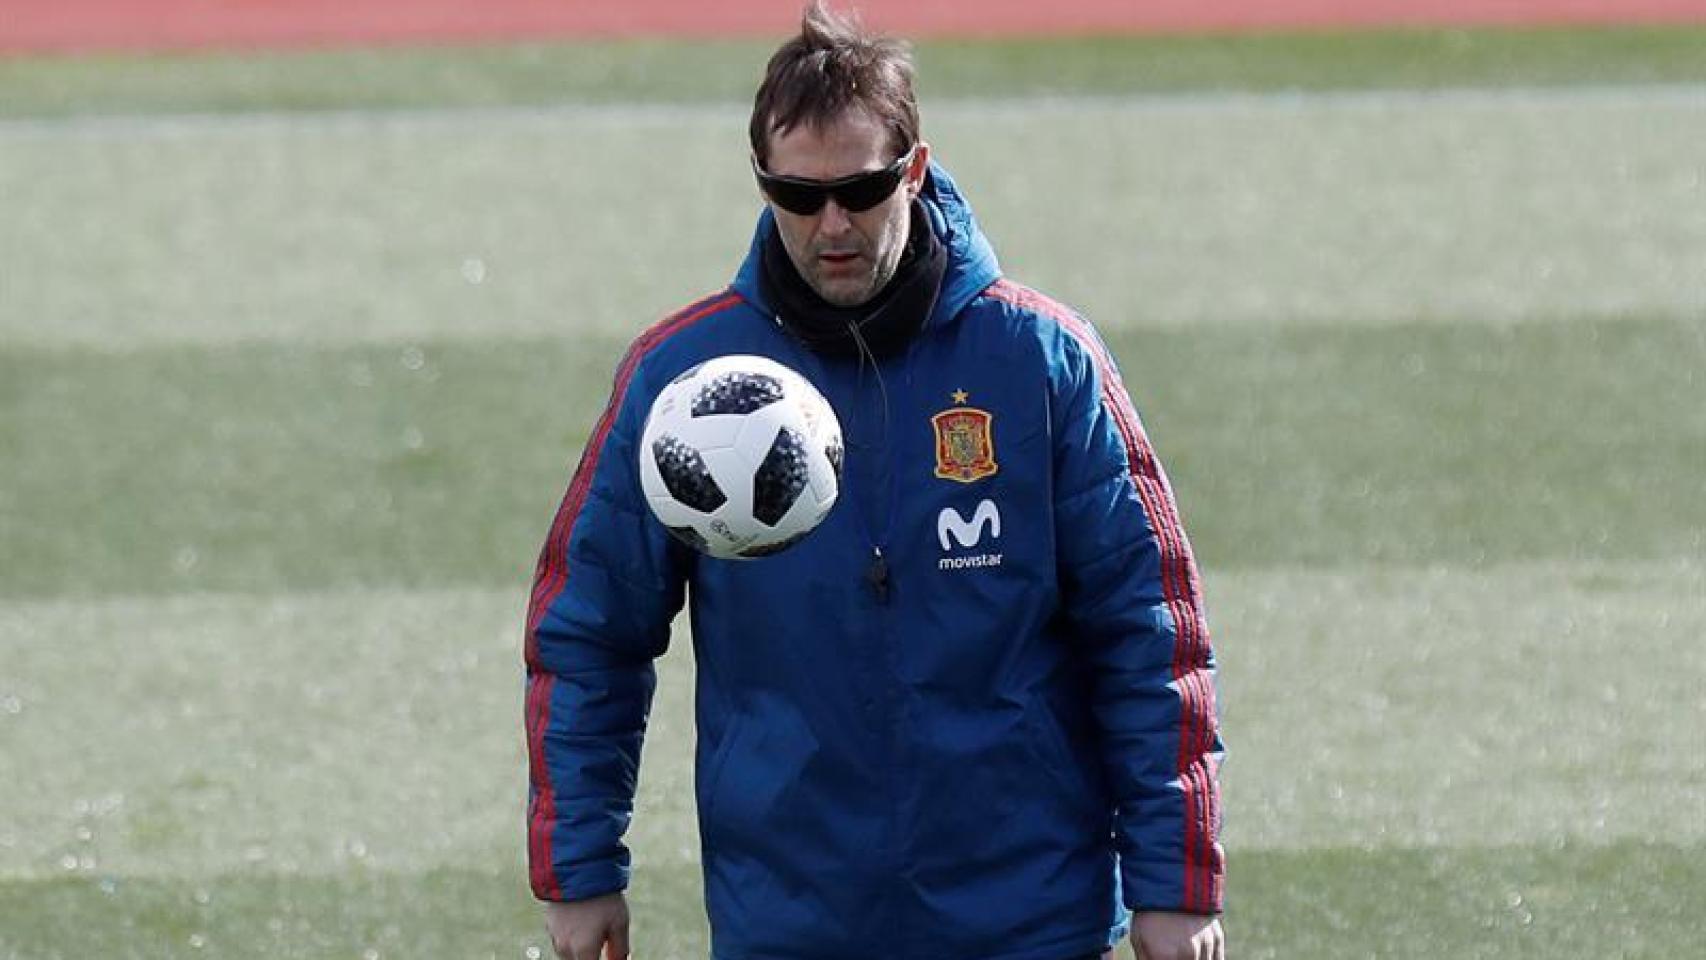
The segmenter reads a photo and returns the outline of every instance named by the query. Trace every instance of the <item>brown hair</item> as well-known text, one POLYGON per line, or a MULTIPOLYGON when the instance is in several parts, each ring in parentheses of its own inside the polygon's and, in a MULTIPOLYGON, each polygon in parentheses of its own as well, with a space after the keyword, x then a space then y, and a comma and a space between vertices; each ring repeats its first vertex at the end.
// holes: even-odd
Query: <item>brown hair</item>
POLYGON ((919 116, 913 89, 914 70, 907 44, 865 32, 856 20, 832 13, 821 0, 811 0, 803 13, 800 33, 783 44, 771 58, 756 96, 748 130, 752 149, 762 167, 768 160, 770 134, 788 132, 803 123, 819 129, 851 110, 862 109, 887 126, 897 158, 919 139, 919 116))

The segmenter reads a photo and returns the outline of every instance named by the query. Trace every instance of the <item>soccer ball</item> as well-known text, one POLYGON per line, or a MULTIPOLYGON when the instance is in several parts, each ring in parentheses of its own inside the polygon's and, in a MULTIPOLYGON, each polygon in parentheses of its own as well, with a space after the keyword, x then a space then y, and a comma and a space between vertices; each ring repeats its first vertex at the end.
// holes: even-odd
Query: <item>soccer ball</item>
POLYGON ((749 559, 775 554, 798 542, 823 520, 837 500, 843 455, 841 430, 831 406, 808 380, 790 368, 769 358, 747 355, 728 355, 708 360, 679 375, 658 394, 647 417, 638 451, 641 483, 651 510, 671 534, 701 552, 720 559, 749 559))

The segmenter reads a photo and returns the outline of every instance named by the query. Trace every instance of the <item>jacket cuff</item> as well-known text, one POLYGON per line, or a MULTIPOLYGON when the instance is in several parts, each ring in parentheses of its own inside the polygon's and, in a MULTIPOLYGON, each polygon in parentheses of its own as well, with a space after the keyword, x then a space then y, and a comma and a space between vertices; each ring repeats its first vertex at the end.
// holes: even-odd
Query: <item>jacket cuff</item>
POLYGON ((1125 906, 1134 913, 1149 912, 1167 912, 1217 917, 1223 913, 1224 872, 1205 866, 1188 866, 1180 864, 1131 864, 1122 859, 1121 893, 1125 906))
POLYGON ((535 887, 533 896, 542 901, 571 902, 586 900, 624 890, 628 887, 631 875, 631 867, 616 863, 583 864, 557 870, 558 888, 547 894, 535 887))

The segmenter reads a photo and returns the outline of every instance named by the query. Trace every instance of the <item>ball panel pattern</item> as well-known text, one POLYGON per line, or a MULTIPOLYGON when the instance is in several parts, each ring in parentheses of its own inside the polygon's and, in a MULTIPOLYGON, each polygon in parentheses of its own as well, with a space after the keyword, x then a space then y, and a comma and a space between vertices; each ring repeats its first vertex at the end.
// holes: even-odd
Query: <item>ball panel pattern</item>
POLYGON ((842 476, 844 451, 841 437, 837 433, 825 447, 825 454, 837 478, 842 476))
POLYGON ((744 371, 735 371, 716 376, 700 387, 693 397, 690 412, 692 417, 727 415, 746 415, 779 401, 784 397, 784 387, 780 380, 767 374, 744 371))
POLYGON ((692 527, 686 526, 668 526, 667 530, 672 536, 696 551, 702 553, 709 552, 709 544, 699 531, 692 527))
POLYGON ((813 528, 807 528, 774 543, 754 545, 738 552, 737 556, 743 559, 756 559, 773 555, 784 551, 811 533, 813 528))
POLYGON ((727 497, 716 482, 699 451, 666 433, 652 443, 652 453, 662 479, 671 496, 681 503, 703 513, 712 513, 727 502, 727 497))
POLYGON ((653 398, 638 448, 640 483, 652 513, 671 537, 706 555, 721 559, 744 559, 774 555, 795 544, 823 521, 837 500, 843 448, 835 412, 809 380, 771 358, 748 355, 711 357, 678 374, 653 398))
POLYGON ((800 434, 789 428, 779 430, 769 451, 754 474, 753 485, 753 516, 767 526, 774 527, 795 503, 809 482, 810 465, 804 439, 800 434))

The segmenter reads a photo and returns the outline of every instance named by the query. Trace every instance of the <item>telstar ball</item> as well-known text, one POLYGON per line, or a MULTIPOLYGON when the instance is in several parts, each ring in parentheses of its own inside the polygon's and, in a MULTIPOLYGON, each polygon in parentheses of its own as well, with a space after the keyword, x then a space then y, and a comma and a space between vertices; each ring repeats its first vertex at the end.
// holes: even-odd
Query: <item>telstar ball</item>
POLYGON ((650 509, 671 534, 703 553, 721 559, 750 559, 779 553, 811 532, 827 515, 838 497, 843 451, 840 425, 830 405, 807 379, 778 361, 751 355, 727 355, 705 361, 677 376, 655 398, 642 433, 638 454, 641 483, 650 509))

